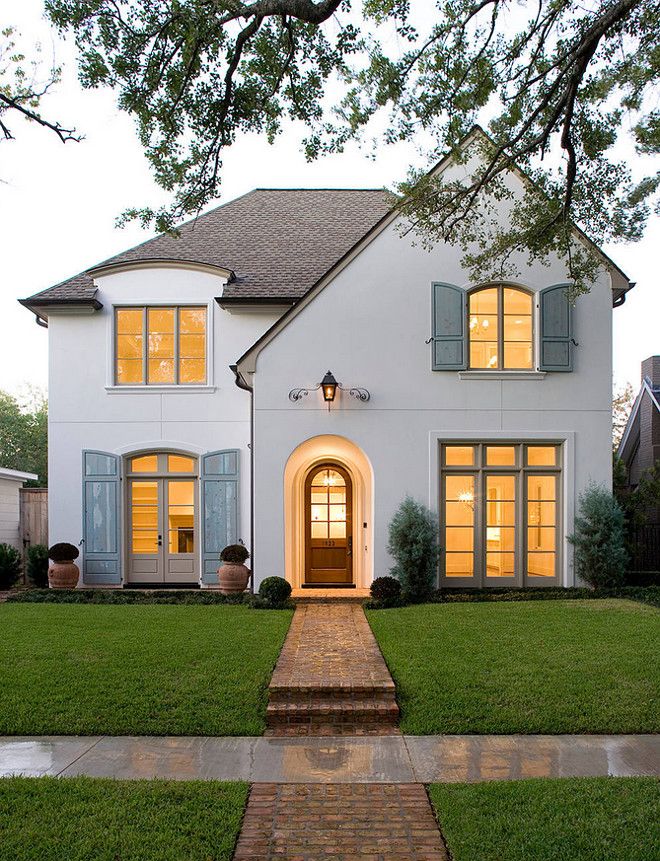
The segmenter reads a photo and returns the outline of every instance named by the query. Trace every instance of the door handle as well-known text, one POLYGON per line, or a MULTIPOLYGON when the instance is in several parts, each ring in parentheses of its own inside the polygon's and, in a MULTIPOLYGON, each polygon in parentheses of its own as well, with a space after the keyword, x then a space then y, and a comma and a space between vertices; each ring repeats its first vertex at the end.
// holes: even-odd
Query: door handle
POLYGON ((159 534, 158 537, 158 545, 159 547, 162 546, 162 535, 159 534))
POLYGON ((352 555, 352 545, 353 541, 352 540, 352 536, 348 536, 347 549, 347 555, 350 556, 352 555))

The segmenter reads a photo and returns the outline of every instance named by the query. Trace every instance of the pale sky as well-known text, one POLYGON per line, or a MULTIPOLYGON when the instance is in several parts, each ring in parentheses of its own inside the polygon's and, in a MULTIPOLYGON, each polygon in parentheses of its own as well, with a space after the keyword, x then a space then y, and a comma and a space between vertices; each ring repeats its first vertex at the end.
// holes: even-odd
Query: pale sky
MULTIPOLYGON (((152 180, 131 120, 116 109, 114 93, 107 91, 83 91, 77 81, 74 48, 58 39, 42 19, 42 0, 5 0, 1 25, 15 25, 22 33, 21 45, 28 51, 35 42, 41 42, 46 67, 54 52, 64 78, 42 107, 47 116, 75 126, 85 137, 84 142, 61 144, 52 133, 25 123, 19 118, 7 117, 17 140, 0 143, 0 388, 18 394, 26 384, 47 387, 47 331, 37 326, 33 315, 15 301, 54 284, 152 236, 135 225, 122 229, 115 228, 114 220, 127 206, 159 203, 165 199, 152 180)), ((376 161, 357 148, 307 164, 299 149, 300 134, 293 128, 272 147, 256 136, 239 141, 224 157, 222 203, 256 187, 391 187, 404 177, 411 163, 424 167, 412 146, 384 147, 376 161)), ((656 218, 641 243, 611 246, 604 249, 637 284, 622 307, 614 310, 614 374, 617 387, 628 381, 638 386, 641 360, 660 351, 660 294, 657 271, 660 224, 656 218)))

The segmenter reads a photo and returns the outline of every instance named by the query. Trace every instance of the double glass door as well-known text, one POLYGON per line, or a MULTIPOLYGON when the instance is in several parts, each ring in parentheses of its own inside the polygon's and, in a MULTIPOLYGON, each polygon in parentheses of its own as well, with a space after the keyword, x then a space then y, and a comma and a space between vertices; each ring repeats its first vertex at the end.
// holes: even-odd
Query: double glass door
MULTIPOLYGON (((157 584, 196 583, 199 577, 196 547, 196 478, 192 476, 138 476, 135 472, 147 472, 146 467, 153 467, 154 473, 158 468, 160 455, 150 455, 133 459, 131 466, 133 473, 128 480, 129 552, 128 579, 134 583, 157 584)), ((173 456, 176 460, 174 466, 180 469, 189 463, 193 469, 194 459, 173 456)), ((166 459, 172 461, 172 456, 165 455, 166 459)))

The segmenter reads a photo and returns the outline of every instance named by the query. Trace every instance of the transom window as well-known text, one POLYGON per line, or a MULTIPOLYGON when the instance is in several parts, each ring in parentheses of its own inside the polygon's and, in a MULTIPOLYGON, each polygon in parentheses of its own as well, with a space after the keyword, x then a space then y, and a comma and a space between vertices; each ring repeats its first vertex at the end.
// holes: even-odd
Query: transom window
POLYGON ((185 306, 187 307, 124 307, 115 309, 115 381, 117 385, 190 385, 206 383, 206 331, 207 309, 203 307, 185 306))
POLYGON ((448 585, 498 585, 505 581, 516 585, 543 584, 558 578, 561 447, 555 444, 461 443, 442 445, 441 499, 442 523, 443 575, 448 585))
POLYGON ((524 370, 533 369, 533 296, 525 290, 505 285, 495 285, 471 291, 468 298, 469 336, 469 366, 473 369, 493 369, 524 370))

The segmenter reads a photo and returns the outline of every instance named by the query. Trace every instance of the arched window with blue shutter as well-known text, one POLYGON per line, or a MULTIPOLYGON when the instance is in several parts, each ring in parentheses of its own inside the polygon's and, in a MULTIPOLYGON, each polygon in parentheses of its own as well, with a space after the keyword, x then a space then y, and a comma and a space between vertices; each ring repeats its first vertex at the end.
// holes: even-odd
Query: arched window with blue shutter
POLYGON ((549 287, 541 291, 539 296, 540 308, 540 346, 539 369, 543 371, 562 372, 569 372, 573 370, 573 315, 568 293, 570 285, 564 283, 549 287))
POLYGON ((435 281, 432 285, 432 370, 464 370, 467 366, 466 309, 466 293, 459 286, 435 281))

